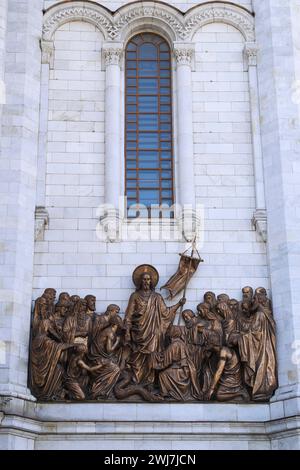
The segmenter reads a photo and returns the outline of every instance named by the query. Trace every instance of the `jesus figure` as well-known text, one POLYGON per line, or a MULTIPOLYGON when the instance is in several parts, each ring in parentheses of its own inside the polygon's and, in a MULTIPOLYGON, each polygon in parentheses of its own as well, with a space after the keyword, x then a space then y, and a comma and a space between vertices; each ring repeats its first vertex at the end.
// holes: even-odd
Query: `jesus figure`
POLYGON ((154 383, 155 373, 151 363, 152 359, 152 353, 156 352, 158 353, 163 351, 165 347, 165 334, 169 327, 173 322, 177 311, 179 307, 185 304, 186 300, 183 297, 175 306, 167 307, 161 295, 155 292, 155 286, 157 285, 159 276, 155 268, 149 265, 143 265, 136 268, 133 274, 133 280, 137 289, 131 296, 129 302, 125 315, 125 323, 126 331, 125 342, 131 345, 132 349, 128 364, 130 365, 134 382, 143 385, 150 385, 154 383))

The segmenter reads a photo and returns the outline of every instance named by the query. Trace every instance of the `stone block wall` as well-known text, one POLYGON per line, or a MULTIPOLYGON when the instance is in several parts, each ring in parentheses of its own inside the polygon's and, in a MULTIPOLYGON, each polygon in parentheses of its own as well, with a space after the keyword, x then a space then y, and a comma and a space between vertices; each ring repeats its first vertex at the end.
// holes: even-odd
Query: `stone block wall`
MULTIPOLYGON (((54 39, 54 60, 49 83, 48 139, 46 177, 46 205, 50 219, 43 241, 38 241, 35 246, 34 298, 38 296, 46 286, 51 286, 60 291, 68 291, 82 295, 93 292, 98 298, 98 310, 102 311, 108 303, 117 302, 124 310, 133 287, 131 276, 133 270, 138 264, 147 263, 154 264, 161 274, 161 286, 176 269, 179 258, 177 254, 186 248, 183 242, 130 242, 104 243, 98 240, 95 230, 98 222, 97 207, 104 202, 104 170, 105 70, 101 61, 102 35, 93 25, 79 21, 64 24, 56 31, 54 39)), ((254 171, 250 116, 248 72, 245 68, 243 53, 245 40, 240 32, 232 26, 216 22, 203 27, 194 35, 195 55, 192 75, 193 87, 194 165, 197 204, 204 205, 204 239, 199 246, 204 261, 189 286, 187 296, 189 306, 194 307, 200 302, 205 291, 227 292, 230 296, 240 298, 240 290, 245 285, 269 287, 265 244, 253 228, 251 221, 255 207, 254 171)), ((176 63, 173 59, 174 127, 175 161, 177 166, 176 147, 176 63)), ((123 89, 124 66, 121 73, 123 89)), ((122 182, 125 177, 120 168, 122 182)), ((121 100, 124 105, 124 95, 121 100)))

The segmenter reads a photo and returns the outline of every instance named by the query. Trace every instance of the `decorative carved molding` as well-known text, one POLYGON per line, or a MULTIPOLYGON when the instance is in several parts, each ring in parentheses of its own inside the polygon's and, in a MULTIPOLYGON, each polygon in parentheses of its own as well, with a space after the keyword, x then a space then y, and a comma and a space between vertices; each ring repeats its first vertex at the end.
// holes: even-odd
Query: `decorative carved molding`
POLYGON ((174 53, 177 64, 182 65, 191 65, 194 51, 192 48, 186 49, 188 48, 175 48, 174 51, 174 53))
POLYGON ((58 5, 51 9, 46 13, 43 28, 43 38, 46 40, 51 40, 53 35, 57 28, 70 21, 81 21, 79 20, 90 22, 100 29, 106 37, 110 37, 110 33, 113 33, 114 29, 110 15, 103 7, 86 3, 84 7, 84 2, 72 2, 72 5, 66 7, 66 4, 58 5))
POLYGON ((256 66, 257 64, 257 59, 258 47, 256 43, 254 42, 247 42, 245 45, 244 49, 244 53, 245 63, 247 65, 247 69, 250 66, 256 66))
POLYGON ((120 65, 120 61, 123 53, 123 48, 117 47, 119 48, 113 47, 109 47, 109 46, 103 48, 103 54, 104 62, 105 66, 112 65, 120 65))
POLYGON ((46 207, 38 206, 35 211, 35 241, 43 241, 44 237, 44 231, 47 226, 48 226, 49 220, 49 216, 48 211, 44 208, 46 207))
POLYGON ((174 33, 174 37, 184 39, 186 36, 184 21, 184 16, 177 11, 174 11, 172 7, 165 5, 157 4, 153 6, 154 2, 150 2, 143 2, 144 6, 128 5, 125 7, 120 9, 120 16, 115 23, 115 30, 112 37, 118 37, 121 33, 121 31, 133 21, 140 18, 144 19, 151 18, 162 20, 171 28, 174 33), (145 5, 149 3, 149 7, 145 5))
POLYGON ((120 241, 119 237, 120 235, 120 228, 122 221, 122 219, 118 210, 114 209, 109 209, 111 210, 107 210, 104 214, 99 217, 99 223, 102 228, 107 236, 106 241, 112 243, 114 243, 120 241))
POLYGON ((197 8, 192 10, 192 12, 187 14, 185 18, 185 37, 192 37, 196 30, 206 24, 212 22, 224 22, 230 24, 240 30, 247 41, 254 41, 255 36, 254 19, 252 15, 243 9, 242 9, 237 6, 223 3, 223 5, 219 3, 210 3, 203 5, 201 5, 197 8))
POLYGON ((40 45, 41 45, 42 57, 42 64, 49 64, 51 68, 53 65, 54 47, 54 43, 53 41, 45 40, 41 40, 40 45))
POLYGON ((267 217, 266 210, 264 209, 257 209, 254 214, 252 219, 252 223, 255 228, 255 230, 259 233, 265 243, 267 240, 267 217))
POLYGON ((240 30, 247 42, 253 42, 255 38, 254 25, 254 19, 251 13, 237 6, 226 3, 211 3, 200 5, 185 14, 181 13, 172 6, 154 2, 146 1, 124 5, 113 15, 99 5, 92 5, 88 3, 75 1, 67 7, 66 4, 58 5, 48 10, 46 14, 43 29, 43 38, 46 40, 51 40, 56 29, 68 21, 84 20, 93 24, 101 30, 105 38, 113 40, 120 39, 125 30, 135 21, 141 19, 147 27, 147 20, 164 22, 172 31, 174 40, 182 40, 191 39, 196 31, 205 24, 212 22, 224 22, 230 24, 240 30))

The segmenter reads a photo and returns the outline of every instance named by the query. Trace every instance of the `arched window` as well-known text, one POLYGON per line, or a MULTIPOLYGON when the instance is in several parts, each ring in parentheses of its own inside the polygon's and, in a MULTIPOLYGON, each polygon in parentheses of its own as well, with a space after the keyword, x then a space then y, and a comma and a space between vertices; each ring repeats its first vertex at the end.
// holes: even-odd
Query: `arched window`
MULTIPOLYGON (((126 101, 125 124, 125 193, 127 200, 128 217, 136 217, 140 203, 149 209, 154 206, 170 207, 174 204, 173 171, 172 100, 171 65, 170 48, 166 41, 158 35, 150 33, 137 34, 131 39, 126 48, 126 101)), ((160 212, 160 216, 165 214, 160 212)))

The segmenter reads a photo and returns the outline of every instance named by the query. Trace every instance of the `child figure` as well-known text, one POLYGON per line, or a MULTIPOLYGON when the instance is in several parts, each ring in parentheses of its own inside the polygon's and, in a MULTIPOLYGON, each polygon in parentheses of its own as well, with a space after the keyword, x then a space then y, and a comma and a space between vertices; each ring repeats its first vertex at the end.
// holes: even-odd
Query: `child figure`
POLYGON ((75 344, 73 351, 75 352, 71 356, 69 363, 67 367, 67 371, 64 383, 65 388, 69 393, 70 398, 77 400, 84 400, 86 397, 84 390, 85 390, 88 384, 89 380, 87 372, 95 372, 102 367, 102 364, 99 364, 93 367, 89 367, 84 361, 84 357, 88 351, 86 343, 75 344))

